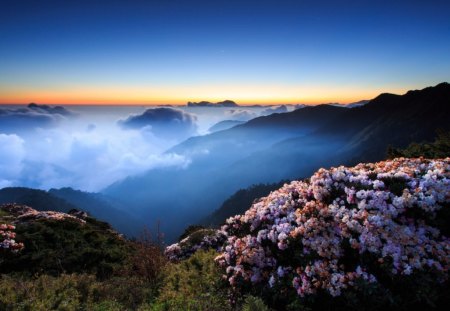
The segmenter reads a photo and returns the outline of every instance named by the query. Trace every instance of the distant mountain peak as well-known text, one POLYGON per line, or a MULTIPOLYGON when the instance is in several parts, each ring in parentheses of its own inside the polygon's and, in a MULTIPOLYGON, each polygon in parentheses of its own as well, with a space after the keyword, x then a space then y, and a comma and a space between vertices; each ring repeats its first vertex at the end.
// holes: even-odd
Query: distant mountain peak
POLYGON ((450 87, 450 83, 448 82, 444 82, 446 81, 442 82, 436 85, 435 87, 450 87))
POLYGON ((208 101, 192 102, 188 102, 187 105, 189 107, 239 107, 239 105, 235 102, 231 100, 223 100, 225 101, 221 101, 214 103, 208 101))
POLYGON ((434 86, 430 86, 423 89, 410 90, 404 95, 409 95, 421 93, 431 91, 431 92, 442 91, 450 90, 450 84, 447 82, 442 82, 434 86))

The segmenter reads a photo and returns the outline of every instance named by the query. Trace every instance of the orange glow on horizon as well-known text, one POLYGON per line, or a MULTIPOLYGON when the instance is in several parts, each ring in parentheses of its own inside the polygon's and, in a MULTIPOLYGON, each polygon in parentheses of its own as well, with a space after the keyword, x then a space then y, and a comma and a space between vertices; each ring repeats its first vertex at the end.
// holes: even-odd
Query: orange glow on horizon
MULTIPOLYGON (((241 106, 258 104, 262 105, 299 104, 308 104, 312 105, 326 103, 340 103, 345 104, 365 99, 371 99, 380 94, 384 90, 329 86, 318 87, 314 86, 206 86, 157 87, 111 87, 96 88, 90 87, 79 87, 59 89, 37 89, 13 88, 5 89, 0 87, 0 104, 26 104, 32 102, 43 104, 61 105, 185 105, 189 101, 195 102, 202 101, 218 102, 228 99, 234 101, 241 106)), ((401 93, 408 89, 401 89, 389 90, 395 93, 401 93)))

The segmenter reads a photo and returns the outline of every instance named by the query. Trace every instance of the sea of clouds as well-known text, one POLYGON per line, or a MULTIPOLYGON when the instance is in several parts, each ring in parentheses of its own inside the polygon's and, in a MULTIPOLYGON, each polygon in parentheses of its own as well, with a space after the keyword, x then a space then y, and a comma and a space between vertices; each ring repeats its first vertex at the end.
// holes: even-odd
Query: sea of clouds
POLYGON ((284 112, 288 110, 285 106, 269 108, 263 108, 173 107, 117 106, 52 106, 31 104, 26 106, 0 106, 0 188, 12 186, 22 186, 42 189, 70 187, 87 191, 99 191, 114 182, 130 176, 142 173, 153 168, 173 166, 183 169, 191 163, 191 159, 178 154, 164 152, 175 145, 192 136, 207 134, 210 127, 216 123, 225 120, 233 120, 246 121, 259 116, 277 112, 284 112))

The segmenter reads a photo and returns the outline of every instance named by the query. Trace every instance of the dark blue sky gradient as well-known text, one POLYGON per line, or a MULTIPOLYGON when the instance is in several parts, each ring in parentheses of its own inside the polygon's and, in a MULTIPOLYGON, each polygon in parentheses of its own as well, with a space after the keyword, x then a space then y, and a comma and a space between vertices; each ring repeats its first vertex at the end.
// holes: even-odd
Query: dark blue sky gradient
MULTIPOLYGON (((275 86, 280 92, 279 98, 292 97, 292 101, 302 102, 302 90, 309 89, 317 92, 336 89, 334 97, 339 97, 339 88, 360 95, 422 87, 450 80, 450 1, 191 1, 41 1, 2 0, 0 11, 0 102, 11 102, 29 99, 36 93, 39 100, 52 92, 67 96, 67 102, 73 102, 80 98, 89 99, 90 93, 102 98, 102 90, 113 88, 124 90, 117 96, 117 101, 123 101, 130 90, 142 90, 142 97, 151 101, 153 92, 145 93, 145 89, 166 91, 168 98, 180 89, 179 97, 192 96, 185 100, 211 97, 211 88, 224 86, 223 96, 250 101, 252 96, 239 89, 247 86, 253 90, 275 86), (73 95, 78 91, 89 94, 83 97, 73 95), (194 95, 184 91, 187 87, 195 91, 194 95)), ((277 92, 273 90, 273 100, 277 100, 277 92)), ((178 103, 178 97, 173 97, 173 102, 178 103)), ((314 96, 313 91, 304 99, 314 96)), ((316 94, 319 101, 323 94, 316 94)))

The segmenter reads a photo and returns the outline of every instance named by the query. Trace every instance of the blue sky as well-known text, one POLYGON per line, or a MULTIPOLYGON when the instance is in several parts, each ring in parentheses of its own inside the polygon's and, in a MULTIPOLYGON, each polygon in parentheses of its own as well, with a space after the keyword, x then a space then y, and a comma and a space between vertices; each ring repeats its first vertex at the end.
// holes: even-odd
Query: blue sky
POLYGON ((172 1, 36 1, 2 0, 0 15, 0 103, 25 103, 31 101, 46 103, 170 103, 181 104, 189 100, 218 100, 227 98, 246 103, 316 103, 330 101, 346 102, 370 97, 384 91, 401 92, 450 80, 450 2, 446 1, 172 1))

